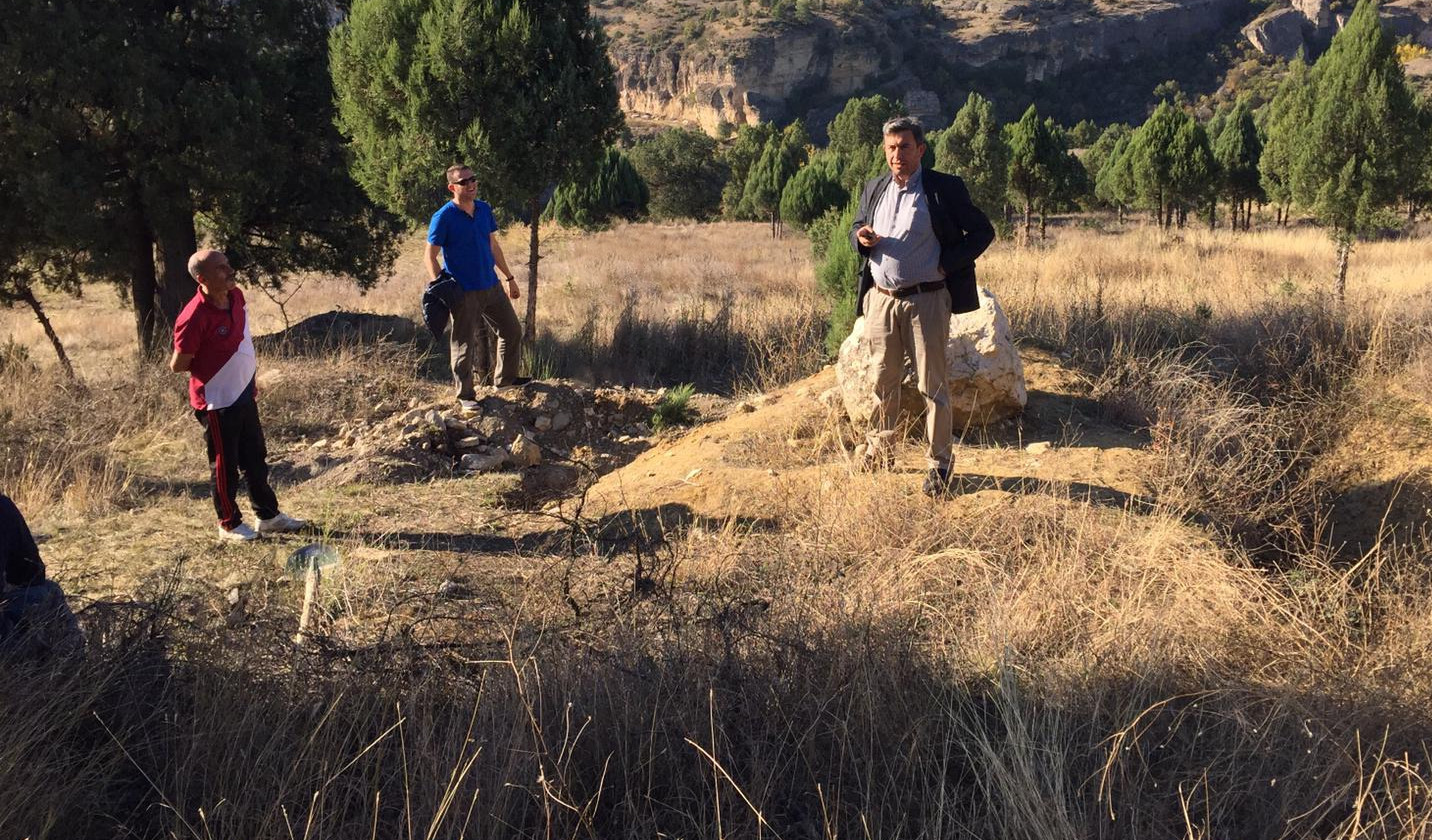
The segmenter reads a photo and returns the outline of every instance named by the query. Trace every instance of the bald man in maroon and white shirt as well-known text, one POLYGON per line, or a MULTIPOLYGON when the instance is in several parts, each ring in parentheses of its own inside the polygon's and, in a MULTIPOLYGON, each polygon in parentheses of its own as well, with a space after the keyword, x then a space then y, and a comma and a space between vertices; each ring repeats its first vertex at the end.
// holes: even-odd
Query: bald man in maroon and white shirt
POLYGON ((248 323, 244 296, 234 283, 235 272, 222 252, 204 249, 191 256, 188 267, 199 288, 176 320, 171 371, 190 373, 189 388, 190 404, 203 427, 211 471, 211 490, 222 538, 243 541, 255 540, 260 534, 301 530, 308 523, 282 513, 268 479, 267 453, 256 401, 256 357, 248 323), (257 531, 244 523, 236 502, 236 489, 241 471, 258 524, 257 531))

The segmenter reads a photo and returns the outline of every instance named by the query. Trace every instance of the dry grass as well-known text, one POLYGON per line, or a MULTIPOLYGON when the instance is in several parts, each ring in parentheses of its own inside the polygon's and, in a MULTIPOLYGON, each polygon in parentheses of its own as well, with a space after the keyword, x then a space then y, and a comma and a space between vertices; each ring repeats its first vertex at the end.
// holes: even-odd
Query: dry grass
MULTIPOLYGON (((307 501, 332 507, 350 570, 324 605, 319 643, 300 653, 290 648, 295 591, 272 582, 271 559, 256 552, 196 558, 124 599, 84 610, 91 648, 81 662, 3 664, 0 836, 66 838, 671 837, 874 838, 1432 838, 1431 579, 1424 542, 1384 539, 1350 555, 1325 541, 1331 466, 1392 404, 1419 401, 1432 349, 1416 267, 1432 257, 1425 242, 1368 243, 1355 256, 1346 312, 1321 303, 1325 248, 1314 231, 1179 237, 1064 230, 1048 249, 997 247, 982 270, 1022 334, 1068 357, 1106 418, 1148 430, 1154 502, 1124 509, 1051 491, 987 492, 946 504, 830 461, 818 481, 793 485, 759 520, 699 521, 680 510, 650 509, 598 522, 544 515, 521 531, 466 484, 354 488, 307 501), (191 570, 194 564, 246 567, 255 579, 239 612, 191 570), (444 561, 470 581, 471 598, 441 597, 419 564, 444 561)), ((800 313, 788 301, 810 287, 809 270, 746 225, 628 229, 551 243, 543 313, 554 347, 581 346, 618 362, 621 329, 642 357, 737 350, 695 327, 723 309, 746 341, 800 313), (621 318, 635 288, 643 314, 621 318)), ((27 364, 3 370, 4 484, 41 523, 96 510, 178 513, 166 486, 134 480, 199 466, 175 380, 115 375, 122 391, 67 391, 27 364)), ((280 444, 441 385, 416 382, 410 353, 353 348, 319 356, 266 360, 268 424, 280 444)), ((362 303, 399 310, 410 297, 395 279, 362 303)), ((322 312, 328 299, 316 285, 294 301, 322 312)))

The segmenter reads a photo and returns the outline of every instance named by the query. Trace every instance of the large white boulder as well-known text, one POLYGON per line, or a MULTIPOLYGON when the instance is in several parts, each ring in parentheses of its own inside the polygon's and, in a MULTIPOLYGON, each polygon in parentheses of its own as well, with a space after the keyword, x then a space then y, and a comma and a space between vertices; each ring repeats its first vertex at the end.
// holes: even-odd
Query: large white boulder
MULTIPOLYGON (((955 429, 984 424, 1019 414, 1028 400, 1022 363, 1012 338, 1009 322, 997 300, 986 288, 979 288, 980 309, 952 317, 946 353, 955 429)), ((856 426, 869 425, 877 403, 874 391, 876 355, 865 338, 864 317, 856 319, 852 332, 840 346, 836 371, 840 395, 848 416, 856 426)), ((901 391, 901 413, 913 420, 923 414, 925 404, 916 387, 914 373, 907 360, 905 377, 901 391)))

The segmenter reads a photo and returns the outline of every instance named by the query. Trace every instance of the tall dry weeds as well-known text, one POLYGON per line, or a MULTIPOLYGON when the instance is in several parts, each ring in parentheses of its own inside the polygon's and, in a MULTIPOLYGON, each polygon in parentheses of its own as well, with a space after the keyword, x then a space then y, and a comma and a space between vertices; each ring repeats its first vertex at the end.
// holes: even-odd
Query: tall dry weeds
MULTIPOLYGON (((791 487, 760 521, 701 522, 664 509, 656 518, 566 523, 520 558, 523 573, 469 601, 374 587, 364 610, 390 613, 384 634, 335 631, 299 655, 287 644, 292 603, 275 593, 234 623, 199 586, 142 593, 141 604, 98 604, 82 614, 92 643, 83 661, 3 664, 0 836, 63 838, 674 837, 871 838, 1428 838, 1432 636, 1425 544, 1385 542, 1354 558, 1319 540, 1319 460, 1366 401, 1427 359, 1427 334, 1410 303, 1395 317, 1355 301, 1384 282, 1367 273, 1352 280, 1353 310, 1330 314, 1311 296, 1318 257, 1296 233, 1224 239, 1077 234, 1046 251, 997 250, 985 271, 1021 333, 1069 355, 1109 417, 1146 429, 1158 456, 1153 509, 1113 508, 1050 483, 1022 495, 989 494, 952 506, 833 465, 820 482, 791 487), (1273 539, 1280 563, 1262 562, 1273 539)), ((374 359, 357 352, 278 363, 266 398, 276 434, 305 436, 380 401, 401 401, 403 359, 374 359)), ((672 315, 699 298, 666 290, 627 332, 634 361, 673 345, 735 355, 729 345, 672 315)), ((624 228, 594 250, 585 274, 608 281, 623 274, 624 228)), ((167 408, 172 381, 156 389, 143 434, 185 433, 167 408)), ((48 414, 9 400, 15 438, 27 441, 48 414)), ((71 409, 82 402, 28 378, 37 406, 71 409)), ((50 450, 76 439, 99 459, 116 436, 65 433, 50 450)), ((1395 242, 1398 258, 1384 263, 1369 246, 1368 272, 1426 246, 1395 242)), ((686 231, 663 232, 666 261, 686 231)), ((592 300, 582 299, 570 323, 586 324, 592 300)), ((35 477, 37 503, 56 497, 35 477)), ((597 355, 600 314, 585 353, 597 355)))

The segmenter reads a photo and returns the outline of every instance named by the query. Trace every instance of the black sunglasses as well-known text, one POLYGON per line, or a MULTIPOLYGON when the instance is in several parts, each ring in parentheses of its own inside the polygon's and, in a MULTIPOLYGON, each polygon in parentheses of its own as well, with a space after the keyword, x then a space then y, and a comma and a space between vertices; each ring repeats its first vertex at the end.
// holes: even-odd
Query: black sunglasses
POLYGON ((475 176, 468 176, 468 177, 456 180, 450 183, 462 186, 466 186, 473 183, 477 180, 475 176))

